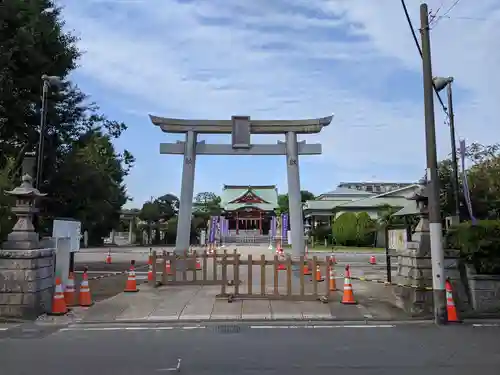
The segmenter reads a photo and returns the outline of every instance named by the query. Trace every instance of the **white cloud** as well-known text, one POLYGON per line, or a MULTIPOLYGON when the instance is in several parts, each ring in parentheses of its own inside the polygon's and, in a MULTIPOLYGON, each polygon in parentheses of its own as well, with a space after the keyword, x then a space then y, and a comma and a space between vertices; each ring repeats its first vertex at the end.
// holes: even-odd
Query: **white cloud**
MULTIPOLYGON (((81 72, 98 80, 103 85, 128 96, 137 103, 128 111, 143 112, 153 108, 166 117, 227 118, 234 114, 248 114, 255 118, 293 118, 322 117, 333 112, 337 115, 322 135, 307 137, 324 143, 323 161, 354 168, 360 164, 370 162, 382 169, 372 174, 392 176, 391 168, 407 165, 419 179, 425 162, 421 78, 421 64, 399 1, 391 0, 244 0, 176 1, 172 0, 116 1, 62 0, 69 27, 76 29, 81 37, 81 47, 87 52, 83 58, 81 72), (396 89, 388 85, 401 85, 396 89)), ((500 24, 500 4, 494 0, 470 1, 462 0, 446 18, 440 19, 432 31, 434 74, 455 76, 456 94, 456 121, 460 136, 487 143, 499 140, 500 128, 494 124, 500 114, 498 105, 500 80, 497 70, 500 65, 500 50, 496 33, 500 24)), ((449 153, 449 140, 437 100, 436 108, 440 157, 449 153)), ((433 11, 440 6, 442 15, 453 0, 435 0, 427 2, 433 11)), ((418 33, 418 3, 407 1, 418 33)))

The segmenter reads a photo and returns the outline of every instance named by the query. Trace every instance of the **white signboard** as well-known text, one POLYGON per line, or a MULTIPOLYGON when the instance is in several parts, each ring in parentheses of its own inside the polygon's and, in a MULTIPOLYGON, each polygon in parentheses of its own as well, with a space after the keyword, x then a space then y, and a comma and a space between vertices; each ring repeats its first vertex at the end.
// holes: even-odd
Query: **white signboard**
POLYGON ((77 252, 80 250, 81 230, 81 222, 74 220, 57 219, 53 221, 53 232, 52 237, 57 238, 70 238, 70 252, 77 252))
POLYGON ((390 229, 392 230, 388 230, 388 248, 391 250, 405 250, 406 248, 406 229, 390 229))

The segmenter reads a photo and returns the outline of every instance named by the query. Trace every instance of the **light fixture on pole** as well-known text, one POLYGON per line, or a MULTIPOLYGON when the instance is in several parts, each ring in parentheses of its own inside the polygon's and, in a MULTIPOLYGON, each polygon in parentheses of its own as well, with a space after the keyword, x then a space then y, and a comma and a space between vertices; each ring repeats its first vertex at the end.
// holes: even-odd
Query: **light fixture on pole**
POLYGON ((37 167, 36 174, 35 183, 34 187, 39 189, 42 177, 43 167, 43 160, 45 132, 46 123, 47 105, 47 98, 50 86, 51 87, 61 88, 62 84, 61 78, 56 76, 48 76, 44 74, 41 78, 43 82, 42 96, 41 101, 40 121, 39 136, 38 144, 37 161, 37 167))
POLYGON ((450 131, 451 149, 453 170, 452 179, 452 185, 454 197, 454 215, 459 221, 460 215, 459 183, 458 172, 458 165, 455 134, 454 117, 453 104, 452 89, 453 77, 434 77, 433 82, 436 89, 439 92, 447 87, 448 111, 450 131))

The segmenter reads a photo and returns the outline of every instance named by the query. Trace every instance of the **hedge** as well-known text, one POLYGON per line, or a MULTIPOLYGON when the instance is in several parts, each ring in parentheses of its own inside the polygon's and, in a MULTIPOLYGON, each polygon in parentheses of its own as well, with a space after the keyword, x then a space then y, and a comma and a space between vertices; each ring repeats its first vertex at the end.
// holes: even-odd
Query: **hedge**
POLYGON ((373 246, 375 233, 374 229, 374 222, 365 211, 357 214, 351 212, 347 212, 340 215, 334 222, 332 226, 332 234, 337 245, 350 246, 373 246))
POLYGON ((447 247, 460 250, 460 255, 466 262, 474 267, 479 274, 500 274, 500 220, 479 220, 473 226, 471 222, 464 222, 451 228, 446 234, 445 238, 447 247))

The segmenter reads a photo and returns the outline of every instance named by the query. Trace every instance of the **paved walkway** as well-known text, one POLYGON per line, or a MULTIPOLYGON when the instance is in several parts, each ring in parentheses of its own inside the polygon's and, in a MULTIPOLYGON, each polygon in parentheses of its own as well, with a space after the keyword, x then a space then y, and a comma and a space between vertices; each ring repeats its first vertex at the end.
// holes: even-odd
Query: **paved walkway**
POLYGON ((216 295, 220 292, 220 286, 166 286, 154 289, 146 284, 141 285, 139 293, 122 293, 106 300, 97 303, 89 308, 76 307, 68 315, 61 317, 43 316, 39 320, 63 324, 73 322, 118 322, 193 321, 248 320, 339 320, 346 321, 369 320, 403 320, 409 318, 402 311, 392 306, 390 290, 382 285, 374 284, 378 289, 363 287, 362 283, 354 283, 355 294, 359 303, 355 305, 344 305, 340 303, 341 292, 333 292, 330 303, 323 303, 319 301, 294 301, 272 300, 235 300, 229 303, 227 299, 217 299, 216 295))

